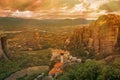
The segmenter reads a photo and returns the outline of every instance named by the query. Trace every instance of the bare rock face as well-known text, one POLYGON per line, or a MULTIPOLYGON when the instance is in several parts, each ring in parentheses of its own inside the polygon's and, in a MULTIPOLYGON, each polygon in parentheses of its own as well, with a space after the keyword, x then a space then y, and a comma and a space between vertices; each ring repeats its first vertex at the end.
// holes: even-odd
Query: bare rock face
POLYGON ((72 35, 70 39, 70 46, 71 44, 74 48, 85 47, 86 47, 86 45, 88 41, 90 34, 90 30, 88 26, 82 26, 78 29, 75 29, 75 30, 72 35))
POLYGON ((107 14, 109 15, 104 15, 100 17, 99 18, 97 21, 95 21, 93 25, 90 25, 91 34, 92 34, 91 38, 93 39, 93 48, 95 49, 96 53, 112 53, 114 49, 114 48, 117 43, 118 34, 120 25, 120 16, 112 14, 107 14))
POLYGON ((83 47, 83 49, 89 48, 93 50, 97 53, 112 53, 115 47, 115 45, 119 43, 119 42, 118 36, 120 36, 120 16, 113 14, 107 14, 109 15, 104 15, 99 17, 99 19, 93 22, 88 26, 84 26, 80 28, 75 30, 72 35, 70 39, 70 46, 73 46, 75 48, 79 48, 83 47))
POLYGON ((1 36, 0 34, 0 59, 2 57, 6 60, 8 60, 8 55, 7 44, 7 40, 6 36, 1 36))

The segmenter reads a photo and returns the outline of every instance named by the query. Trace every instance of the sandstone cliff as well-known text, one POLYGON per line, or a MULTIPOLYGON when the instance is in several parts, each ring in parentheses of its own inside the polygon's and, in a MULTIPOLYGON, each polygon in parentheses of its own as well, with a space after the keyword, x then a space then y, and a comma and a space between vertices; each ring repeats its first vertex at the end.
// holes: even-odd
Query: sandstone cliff
POLYGON ((107 14, 109 15, 104 15, 99 17, 99 19, 93 22, 88 26, 84 26, 80 28, 75 30, 72 35, 70 39, 70 45, 75 48, 84 48, 82 49, 88 48, 92 49, 97 53, 112 53, 114 51, 116 44, 119 44, 120 43, 118 37, 119 39, 120 27, 120 16, 113 14, 107 14))

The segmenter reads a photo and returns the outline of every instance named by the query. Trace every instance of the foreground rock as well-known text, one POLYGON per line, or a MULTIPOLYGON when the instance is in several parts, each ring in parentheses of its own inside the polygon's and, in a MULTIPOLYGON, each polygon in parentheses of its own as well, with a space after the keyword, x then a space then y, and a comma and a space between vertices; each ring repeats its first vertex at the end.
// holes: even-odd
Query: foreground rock
POLYGON ((24 69, 23 69, 12 74, 7 78, 4 80, 15 80, 19 78, 26 76, 24 75, 29 75, 38 73, 43 72, 48 70, 50 68, 47 66, 33 66, 35 67, 31 67, 24 69))

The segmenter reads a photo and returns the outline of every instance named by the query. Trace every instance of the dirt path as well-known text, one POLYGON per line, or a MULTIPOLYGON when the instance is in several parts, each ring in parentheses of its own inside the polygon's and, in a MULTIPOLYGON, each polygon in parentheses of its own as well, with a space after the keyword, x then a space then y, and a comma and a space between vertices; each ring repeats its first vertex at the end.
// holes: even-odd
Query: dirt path
POLYGON ((7 78, 3 80, 16 80, 18 78, 25 77, 23 76, 28 75, 42 72, 43 71, 48 70, 50 68, 47 66, 33 66, 35 67, 31 67, 24 69, 23 69, 12 74, 7 78))

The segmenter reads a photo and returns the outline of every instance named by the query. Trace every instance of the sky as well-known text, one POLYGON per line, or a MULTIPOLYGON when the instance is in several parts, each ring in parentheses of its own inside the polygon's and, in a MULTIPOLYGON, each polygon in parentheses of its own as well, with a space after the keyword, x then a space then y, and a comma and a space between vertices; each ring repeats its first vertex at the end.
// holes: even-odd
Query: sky
POLYGON ((31 18, 42 19, 65 18, 80 18, 95 19, 99 17, 100 15, 113 13, 118 14, 120 13, 120 0, 0 0, 0 16, 3 17, 14 17, 31 18))

